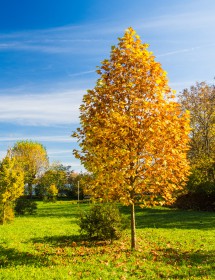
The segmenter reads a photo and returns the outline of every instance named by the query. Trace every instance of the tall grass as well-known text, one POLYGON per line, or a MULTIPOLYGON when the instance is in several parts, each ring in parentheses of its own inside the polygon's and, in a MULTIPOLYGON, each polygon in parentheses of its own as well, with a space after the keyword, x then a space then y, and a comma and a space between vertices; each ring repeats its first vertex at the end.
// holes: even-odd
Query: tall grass
MULTIPOLYGON (((163 208, 144 209, 136 208, 138 249, 134 252, 130 252, 130 233, 128 229, 123 233, 123 238, 111 244, 107 242, 90 242, 80 238, 78 226, 76 222, 81 210, 87 210, 89 205, 83 204, 79 206, 68 201, 53 203, 38 202, 38 213, 33 216, 16 217, 15 222, 0 227, 0 279, 73 279, 123 279, 215 279, 215 213, 186 211, 163 208)), ((129 216, 129 208, 120 206, 120 211, 125 215, 129 216)))

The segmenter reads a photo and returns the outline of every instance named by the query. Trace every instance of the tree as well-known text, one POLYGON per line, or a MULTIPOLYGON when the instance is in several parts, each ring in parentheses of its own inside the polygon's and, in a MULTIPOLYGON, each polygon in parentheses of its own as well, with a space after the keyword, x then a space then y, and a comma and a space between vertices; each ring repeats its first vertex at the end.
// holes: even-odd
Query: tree
POLYGON ((191 131, 190 136, 191 140, 190 144, 189 159, 191 163, 192 170, 192 174, 190 177, 189 185, 195 190, 195 186, 197 186, 203 183, 210 182, 215 183, 215 115, 215 85, 210 85, 205 82, 200 82, 202 83, 197 83, 189 89, 185 89, 180 96, 180 101, 184 110, 190 110, 190 119, 191 131))
POLYGON ((53 202, 56 201, 56 198, 58 194, 58 188, 54 185, 56 184, 51 184, 47 190, 47 198, 48 200, 53 202))
POLYGON ((182 113, 180 106, 174 100, 174 95, 168 85, 166 74, 162 69, 160 63, 156 62, 152 53, 148 51, 148 45, 142 43, 139 37, 132 28, 128 28, 116 47, 112 47, 110 58, 103 61, 97 72, 100 76, 94 89, 90 90, 83 98, 83 103, 80 107, 80 115, 81 127, 72 135, 78 139, 81 150, 74 150, 74 155, 79 158, 86 169, 94 175, 91 186, 91 192, 94 197, 99 197, 105 200, 118 200, 131 207, 131 246, 133 250, 136 246, 135 219, 135 204, 137 195, 141 197, 143 205, 153 205, 158 203, 171 202, 175 191, 183 186, 189 171, 189 166, 186 156, 189 138, 189 116, 187 112, 182 113))
POLYGON ((48 165, 48 158, 46 150, 43 145, 37 142, 29 141, 25 140, 27 141, 18 141, 14 146, 12 150, 12 155, 15 159, 17 166, 21 167, 23 169, 25 176, 25 182, 28 186, 28 193, 31 197, 33 189, 32 186, 37 175, 45 169, 48 165))
POLYGON ((24 175, 22 171, 22 170, 17 169, 16 166, 15 159, 11 157, 9 151, 7 155, 4 159, 3 159, 0 165, 0 223, 3 224, 8 220, 12 220, 13 218, 13 202, 24 193, 24 175))
POLYGON ((44 197, 46 197, 48 193, 48 189, 49 189, 51 185, 54 185, 58 190, 59 191, 64 188, 65 183, 66 185, 67 179, 66 172, 62 170, 53 169, 49 169, 37 180, 37 184, 36 189, 38 195, 44 197))

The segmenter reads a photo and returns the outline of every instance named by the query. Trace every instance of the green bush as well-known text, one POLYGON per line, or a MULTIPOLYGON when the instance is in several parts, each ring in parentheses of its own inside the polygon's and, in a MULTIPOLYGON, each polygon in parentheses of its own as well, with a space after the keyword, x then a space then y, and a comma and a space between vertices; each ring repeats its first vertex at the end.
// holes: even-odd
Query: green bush
POLYGON ((15 206, 15 212, 20 215, 28 214, 32 215, 36 213, 37 209, 37 203, 34 201, 30 199, 24 198, 20 198, 18 199, 17 200, 15 206))
POLYGON ((93 205, 88 212, 83 212, 80 217, 79 221, 80 231, 81 235, 87 235, 88 238, 98 240, 109 240, 120 239, 123 228, 123 223, 122 218, 118 209, 116 205, 107 203, 109 204, 106 204, 93 205))

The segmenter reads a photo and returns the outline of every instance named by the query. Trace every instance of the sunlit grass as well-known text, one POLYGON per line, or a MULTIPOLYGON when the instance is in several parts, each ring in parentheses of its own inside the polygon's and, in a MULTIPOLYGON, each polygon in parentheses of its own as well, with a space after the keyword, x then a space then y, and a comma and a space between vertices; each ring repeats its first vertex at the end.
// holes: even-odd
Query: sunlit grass
MULTIPOLYGON (((102 279, 215 279, 215 213, 185 211, 163 208, 144 209, 136 208, 136 215, 138 249, 134 252, 130 252, 130 230, 125 231, 122 238, 112 244, 108 242, 89 242, 80 238, 78 225, 76 223, 80 210, 86 209, 90 206, 86 204, 77 205, 65 200, 65 202, 49 203, 38 202, 38 212, 36 216, 17 217, 13 223, 0 227, 0 279, 102 279)), ((129 209, 125 207, 120 207, 121 212, 125 215, 129 215, 129 209)))

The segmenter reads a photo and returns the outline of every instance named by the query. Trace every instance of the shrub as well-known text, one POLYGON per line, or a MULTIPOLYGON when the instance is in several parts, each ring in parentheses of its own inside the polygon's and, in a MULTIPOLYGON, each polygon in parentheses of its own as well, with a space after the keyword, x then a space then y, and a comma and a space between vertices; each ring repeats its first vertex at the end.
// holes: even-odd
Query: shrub
POLYGON ((31 215, 36 213, 37 209, 37 203, 34 201, 30 199, 24 198, 19 198, 16 202, 15 208, 15 212, 20 215, 29 214, 31 215))
POLYGON ((193 193, 189 192, 189 193, 179 196, 176 201, 174 206, 175 206, 180 209, 188 210, 190 209, 194 210, 209 211, 215 211, 215 194, 208 194, 204 192, 200 193, 193 193))
POLYGON ((198 185, 192 186, 194 187, 187 190, 189 191, 185 194, 180 195, 177 199, 174 206, 175 206, 181 209, 190 209, 194 210, 211 211, 215 211, 215 187, 214 183, 210 182, 205 182, 198 185))
POLYGON ((122 218, 118 209, 116 205, 110 204, 101 204, 97 205, 93 205, 88 212, 83 212, 81 215, 79 220, 80 232, 83 235, 87 235, 88 238, 98 240, 106 240, 110 239, 111 241, 114 239, 118 239, 121 237, 121 233, 123 229, 123 227, 122 218))

